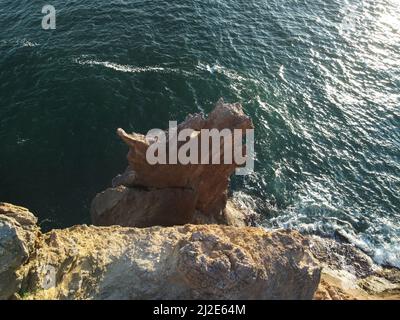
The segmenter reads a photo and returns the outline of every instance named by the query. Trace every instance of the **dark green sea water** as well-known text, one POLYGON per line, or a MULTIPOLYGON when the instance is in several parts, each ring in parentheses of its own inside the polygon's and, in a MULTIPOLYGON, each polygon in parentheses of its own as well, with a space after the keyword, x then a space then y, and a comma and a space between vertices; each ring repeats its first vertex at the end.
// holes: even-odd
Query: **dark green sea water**
POLYGON ((246 177, 234 177, 232 181, 233 196, 245 205, 260 213, 267 228, 292 227, 306 232, 345 237, 370 254, 377 262, 400 266, 400 2, 396 0, 256 0, 117 1, 89 0, 70 1, 48 0, 57 9, 57 29, 46 31, 41 28, 43 2, 34 0, 0 0, 0 200, 26 206, 37 214, 44 229, 89 222, 89 205, 95 194, 109 186, 111 178, 125 169, 127 148, 115 137, 116 127, 145 134, 149 129, 167 127, 169 120, 183 120, 187 113, 209 111, 220 97, 231 102, 240 101, 255 122, 257 161, 254 175, 246 177))

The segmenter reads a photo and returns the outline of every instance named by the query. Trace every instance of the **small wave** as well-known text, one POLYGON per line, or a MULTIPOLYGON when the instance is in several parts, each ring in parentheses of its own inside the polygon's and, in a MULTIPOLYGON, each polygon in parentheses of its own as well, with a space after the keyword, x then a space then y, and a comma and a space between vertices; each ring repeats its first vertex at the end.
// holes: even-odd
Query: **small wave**
POLYGON ((388 243, 372 244, 369 240, 365 239, 362 235, 360 236, 353 234, 342 229, 339 233, 344 236, 348 241, 369 255, 378 265, 389 266, 400 268, 400 248, 399 243, 388 243))
POLYGON ((196 69, 203 71, 207 71, 211 73, 211 74, 218 73, 225 75, 229 79, 242 82, 243 81, 250 80, 240 75, 235 71, 224 67, 218 64, 215 64, 211 66, 209 64, 205 64, 198 61, 198 65, 197 64, 196 69))
POLYGON ((213 75, 215 74, 219 74, 223 76, 229 80, 229 87, 232 91, 236 93, 238 97, 241 97, 243 92, 247 91, 247 89, 249 84, 253 85, 258 86, 262 83, 260 80, 256 79, 249 75, 242 75, 232 69, 227 68, 216 63, 217 64, 210 65, 206 63, 203 63, 199 61, 195 69, 202 72, 206 71, 213 75))
POLYGON ((23 47, 33 47, 38 46, 38 44, 34 42, 32 42, 28 40, 24 39, 21 43, 23 47))
MULTIPOLYGON (((400 246, 397 237, 393 236, 393 241, 389 243, 372 241, 370 237, 364 233, 358 234, 348 222, 339 219, 332 216, 332 214, 328 217, 322 217, 318 220, 308 221, 307 217, 311 213, 306 213, 299 208, 288 208, 286 212, 281 212, 278 216, 271 219, 264 227, 269 230, 284 228, 285 229, 294 229, 305 234, 316 235, 331 238, 335 238, 339 236, 355 246, 371 257, 376 264, 400 268, 400 246)), ((314 209, 318 210, 319 205, 314 209)), ((323 211, 328 210, 327 206, 323 211)), ((317 215, 317 210, 313 213, 317 215)))
POLYGON ((283 65, 281 65, 279 70, 279 74, 278 72, 280 78, 285 82, 287 82, 284 75, 285 74, 285 70, 283 69, 285 69, 283 65))
POLYGON ((390 265, 400 269, 400 248, 399 244, 385 244, 383 247, 375 249, 374 253, 373 258, 375 262, 381 265, 390 265))
POLYGON ((19 145, 24 145, 27 141, 28 143, 30 139, 18 138, 17 139, 16 143, 19 145))
POLYGON ((250 195, 242 191, 234 191, 231 200, 236 206, 238 208, 246 212, 251 214, 255 214, 256 213, 257 203, 255 199, 250 195))
POLYGON ((94 59, 90 59, 83 55, 82 57, 73 59, 74 62, 81 65, 97 66, 101 66, 107 68, 117 71, 127 73, 162 73, 169 74, 173 73, 190 77, 194 76, 195 74, 189 71, 177 68, 166 67, 158 66, 145 66, 141 67, 129 65, 114 63, 116 62, 104 61, 99 61, 94 59))
POLYGON ((178 72, 179 70, 177 69, 160 67, 156 66, 137 67, 128 65, 124 65, 106 61, 86 60, 82 59, 75 59, 75 62, 81 65, 97 65, 112 69, 117 71, 129 73, 133 73, 156 72, 178 72))
POLYGON ((0 45, 9 45, 15 47, 15 46, 19 48, 26 47, 34 47, 38 46, 38 43, 24 39, 13 39, 9 40, 1 40, 0 45))

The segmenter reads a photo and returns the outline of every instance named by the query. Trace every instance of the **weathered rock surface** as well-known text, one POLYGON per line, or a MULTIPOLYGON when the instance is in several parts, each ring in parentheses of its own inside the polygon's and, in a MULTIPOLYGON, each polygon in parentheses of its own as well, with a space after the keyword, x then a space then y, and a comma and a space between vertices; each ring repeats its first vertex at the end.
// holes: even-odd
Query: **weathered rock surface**
POLYGON ((363 299, 400 299, 400 270, 394 269, 384 268, 375 264, 370 257, 357 248, 353 244, 339 242, 332 239, 328 239, 315 236, 309 237, 310 251, 314 257, 318 260, 322 268, 321 281, 317 291, 315 295, 315 299, 331 299, 336 300, 363 299))
POLYGON ((400 299, 400 270, 376 266, 369 257, 352 245, 314 236, 301 236, 298 232, 290 231, 267 232, 260 228, 219 226, 215 225, 187 225, 183 226, 142 228, 78 226, 72 228, 41 234, 36 224, 36 219, 27 209, 0 202, 0 299, 226 299, 312 299, 400 299))
POLYGON ((220 215, 205 215, 198 211, 197 210, 191 222, 193 224, 216 224, 233 226, 237 227, 256 226, 258 217, 255 213, 242 208, 238 206, 236 202, 232 199, 229 198, 223 211, 221 211, 220 215))
MULTIPOLYGON (((124 173, 114 178, 112 187, 97 195, 93 201, 91 209, 92 222, 96 225, 114 225, 144 227, 157 225, 170 226, 209 220, 221 223, 228 224, 233 220, 242 220, 242 224, 249 219, 243 212, 237 212, 229 209, 225 210, 228 198, 227 192, 229 183, 229 177, 239 165, 235 162, 231 164, 222 164, 224 157, 224 140, 220 139, 220 158, 221 164, 149 164, 146 158, 146 151, 155 141, 147 141, 144 135, 133 133, 128 135, 123 129, 118 129, 117 133, 130 149, 127 157, 129 165, 124 173)), ((239 129, 244 135, 246 130, 253 127, 251 119, 244 114, 240 104, 225 104, 221 99, 206 119, 198 114, 190 116, 176 128, 178 133, 184 129, 194 129, 194 134, 189 138, 201 145, 201 140, 205 138, 200 129, 239 129)), ((241 153, 246 154, 246 150, 244 146, 241 153)), ((184 143, 190 140, 178 144, 178 149, 184 143)), ((210 149, 210 163, 213 155, 210 149)), ((167 136, 173 134, 166 131, 167 136)))
POLYGON ((134 188, 130 188, 123 186, 119 186, 114 188, 110 188, 97 195, 92 204, 92 219, 94 224, 106 226, 109 225, 117 225, 141 227, 178 225, 185 221, 192 221, 195 210, 195 204, 197 196, 193 190, 188 188, 166 188, 160 189, 134 188))
MULTIPOLYGON (((307 250, 307 240, 298 233, 289 231, 266 232, 262 229, 247 227, 241 228, 213 225, 189 225, 172 227, 128 228, 118 226, 106 227, 83 226, 60 230, 56 230, 37 236, 35 246, 31 246, 35 235, 17 237, 15 242, 27 250, 14 250, 0 256, 0 265, 10 268, 19 275, 18 286, 14 285, 14 290, 2 291, 2 298, 11 297, 29 299, 311 299, 319 283, 320 269, 307 250)), ((22 230, 31 230, 33 220, 26 218, 27 226, 18 224, 16 219, 11 218, 11 224, 22 230)), ((9 220, 8 216, 0 215, 1 224, 9 220)), ((34 225, 32 230, 38 231, 34 225)), ((1 239, 9 238, 2 235, 1 239)))
POLYGON ((28 259, 34 250, 36 240, 39 234, 39 229, 36 224, 37 220, 34 215, 24 208, 5 203, 0 203, 0 299, 5 299, 17 291, 20 281, 16 272, 28 259))
POLYGON ((380 269, 373 275, 368 276, 364 278, 358 278, 354 276, 354 274, 341 270, 334 270, 327 268, 322 268, 321 281, 314 298, 320 300, 400 300, 400 271, 397 269, 380 269))

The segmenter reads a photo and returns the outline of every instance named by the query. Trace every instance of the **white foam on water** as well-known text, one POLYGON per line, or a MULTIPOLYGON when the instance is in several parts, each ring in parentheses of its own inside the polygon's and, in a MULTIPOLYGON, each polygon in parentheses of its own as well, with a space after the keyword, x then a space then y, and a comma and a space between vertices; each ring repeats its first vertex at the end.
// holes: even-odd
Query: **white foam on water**
POLYGON ((284 75, 285 73, 285 69, 283 65, 281 65, 279 70, 279 74, 278 72, 280 78, 285 82, 287 82, 284 75))
MULTIPOLYGON (((285 213, 280 214, 279 216, 273 219, 274 225, 279 226, 276 228, 295 229, 303 233, 321 235, 326 236, 331 238, 338 234, 344 238, 350 243, 354 245, 371 257, 376 264, 396 267, 400 269, 400 240, 394 237, 390 243, 382 241, 378 243, 370 241, 370 235, 363 233, 358 233, 352 229, 351 225, 345 221, 340 221, 332 217, 328 217, 317 220, 306 222, 307 218, 307 215, 302 214, 300 208, 293 208, 285 213)), ((268 229, 275 229, 275 227, 268 229)))
MULTIPOLYGON (((286 229, 296 229, 302 233, 326 236, 332 238, 339 236, 345 239, 368 255, 376 264, 396 267, 400 269, 400 247, 399 224, 396 219, 382 216, 377 216, 373 213, 368 213, 355 211, 349 212, 343 209, 342 207, 332 195, 336 193, 332 188, 328 188, 324 186, 323 181, 314 180, 310 181, 309 187, 304 186, 303 193, 298 193, 295 201, 292 205, 280 210, 274 215, 264 222, 266 228, 271 229, 283 228, 286 229), (368 221, 370 227, 359 230, 358 225, 364 221, 368 221)), ((280 168, 278 167, 275 172, 276 176, 281 177, 280 168)))
POLYGON ((389 265, 394 266, 398 268, 400 268, 400 244, 390 243, 391 244, 386 244, 380 248, 375 249, 373 257, 373 260, 377 263, 381 265, 389 265))
POLYGON ((234 204, 235 204, 237 208, 242 210, 245 212, 250 213, 252 214, 256 212, 256 200, 250 195, 242 191, 234 191, 231 199, 234 204))
POLYGON ((133 73, 156 72, 175 72, 179 71, 179 70, 171 68, 167 68, 156 66, 137 67, 128 65, 124 65, 112 62, 106 61, 99 61, 91 59, 75 59, 75 62, 81 65, 100 66, 101 66, 112 69, 116 71, 118 71, 128 73, 133 73))
POLYGON ((251 83, 257 86, 263 83, 261 80, 253 78, 251 75, 242 75, 232 69, 227 68, 217 63, 211 65, 199 61, 195 69, 202 72, 207 72, 213 75, 215 74, 219 74, 227 78, 230 82, 229 86, 231 90, 235 92, 239 97, 242 96, 242 93, 247 90, 248 85, 251 83))
POLYGON ((38 44, 34 42, 28 41, 30 40, 23 39, 21 42, 22 46, 25 47, 33 47, 38 46, 38 44))
POLYGON ((373 244, 362 235, 358 235, 354 233, 348 232, 341 229, 340 232, 351 243, 366 253, 379 265, 389 265, 395 267, 400 268, 400 241, 388 243, 373 244))
POLYGON ((16 38, 9 40, 2 40, 0 41, 0 45, 10 45, 14 46, 15 45, 19 47, 19 48, 26 47, 35 47, 39 45, 38 43, 31 41, 28 40, 24 38, 22 39, 14 39, 16 38))
POLYGON ((168 74, 173 73, 186 76, 194 76, 195 74, 186 70, 175 68, 159 66, 145 66, 141 67, 123 64, 119 64, 114 62, 106 61, 102 61, 93 59, 86 55, 83 55, 78 58, 73 59, 74 62, 80 65, 97 66, 101 66, 107 68, 117 71, 127 73, 163 73, 168 74))
POLYGON ((203 71, 207 71, 211 73, 211 74, 218 73, 225 75, 228 78, 235 81, 241 81, 239 82, 248 81, 252 81, 251 79, 247 79, 244 77, 240 75, 235 71, 224 67, 216 63, 211 66, 208 64, 200 62, 197 63, 196 69, 203 71))

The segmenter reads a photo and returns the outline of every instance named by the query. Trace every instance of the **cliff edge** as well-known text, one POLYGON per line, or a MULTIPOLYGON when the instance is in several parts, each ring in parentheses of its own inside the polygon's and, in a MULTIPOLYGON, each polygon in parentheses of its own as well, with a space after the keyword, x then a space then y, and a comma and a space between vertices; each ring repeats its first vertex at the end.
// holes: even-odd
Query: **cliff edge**
POLYGON ((2 203, 0 209, 0 242, 1 246, 0 257, 1 276, 0 287, 0 299, 214 299, 312 299, 320 280, 320 268, 308 250, 307 239, 293 231, 267 232, 260 228, 245 227, 241 228, 216 225, 190 225, 170 227, 130 228, 117 226, 99 227, 83 225, 61 230, 53 230, 43 235, 31 222, 36 218, 25 209, 2 203))
MULTIPOLYGON (((128 165, 126 171, 113 179, 111 187, 98 194, 92 202, 91 215, 94 226, 83 225, 42 233, 37 224, 37 219, 28 209, 0 202, 0 299, 389 299, 400 299, 400 270, 378 267, 368 256, 353 245, 316 236, 307 236, 291 230, 266 231, 262 228, 250 227, 255 224, 255 215, 241 210, 228 195, 229 178, 239 164, 149 165, 145 155, 154 142, 137 133, 129 134, 119 128, 117 134, 129 146, 128 165)), ((253 127, 251 119, 245 115, 240 104, 226 104, 221 99, 206 119, 203 115, 189 115, 186 120, 177 126, 175 135, 188 128, 193 131, 186 142, 205 139, 202 129, 225 129, 245 131, 253 127)), ((225 140, 220 138, 217 149, 224 158, 225 140)), ((170 130, 165 132, 166 136, 173 134, 170 130)), ((211 150, 210 159, 216 155, 211 150)))

